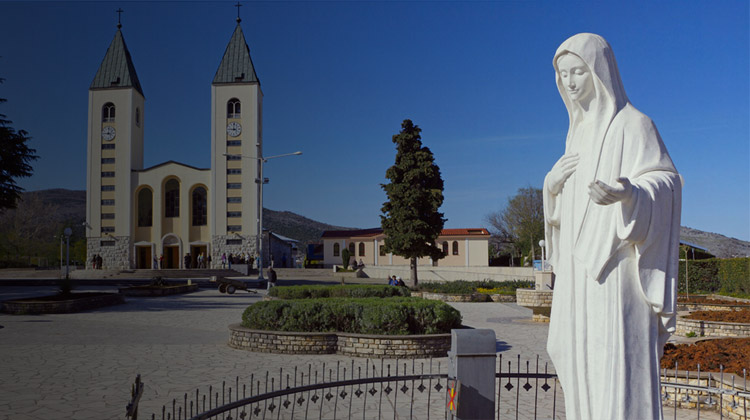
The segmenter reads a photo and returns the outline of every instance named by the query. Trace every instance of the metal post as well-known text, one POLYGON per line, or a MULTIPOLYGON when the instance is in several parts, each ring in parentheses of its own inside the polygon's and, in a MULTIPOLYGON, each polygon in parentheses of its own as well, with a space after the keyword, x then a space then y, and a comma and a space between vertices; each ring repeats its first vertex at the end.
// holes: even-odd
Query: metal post
POLYGON ((495 393, 496 338, 494 330, 486 329, 455 329, 451 331, 452 336, 451 349, 448 353, 450 364, 449 377, 458 380, 460 384, 459 399, 456 410, 456 419, 460 420, 477 419, 494 419, 495 393))
MULTIPOLYGON (((264 182, 263 169, 263 165, 265 162, 261 155, 257 160, 259 167, 259 175, 258 200, 259 204, 258 215, 258 235, 256 238, 259 261, 258 267, 259 273, 258 280, 264 280, 263 273, 263 237, 262 239, 263 231, 263 186, 264 182)), ((267 289, 270 289, 270 283, 267 284, 267 289)))
POLYGON ((66 274, 65 279, 69 278, 69 241, 70 237, 72 234, 72 229, 68 227, 64 229, 64 234, 66 238, 66 253, 67 251, 66 258, 66 274))

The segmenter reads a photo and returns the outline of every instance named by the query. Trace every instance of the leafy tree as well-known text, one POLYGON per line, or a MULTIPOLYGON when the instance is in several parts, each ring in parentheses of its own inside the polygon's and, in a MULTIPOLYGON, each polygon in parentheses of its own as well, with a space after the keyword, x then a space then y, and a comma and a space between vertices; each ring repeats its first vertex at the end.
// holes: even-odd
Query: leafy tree
POLYGON ((438 210, 443 202, 443 191, 444 185, 439 168, 434 162, 433 154, 427 147, 423 147, 420 134, 422 130, 407 119, 402 122, 402 130, 391 139, 397 146, 395 164, 386 171, 386 176, 391 182, 380 186, 385 190, 388 200, 382 206, 381 225, 385 234, 385 251, 410 259, 410 285, 414 287, 418 285, 417 270, 417 258, 428 256, 435 260, 445 257, 441 249, 434 244, 440 234, 446 220, 438 210))
POLYGON ((532 187, 519 188, 517 195, 509 198, 507 206, 502 210, 487 215, 487 220, 491 227, 491 233, 505 246, 506 250, 511 249, 514 255, 516 251, 521 255, 535 255, 540 256, 541 251, 538 246, 538 241, 544 238, 543 194, 541 189, 532 187))
MULTIPOLYGON (((26 143, 30 138, 25 130, 16 131, 11 125, 12 121, 6 119, 6 115, 0 113, 0 211, 10 208, 15 208, 20 195, 24 190, 16 184, 15 178, 32 176, 33 171, 30 162, 39 158, 35 153, 35 149, 30 149, 26 143)), ((6 102, 6 99, 0 97, 0 103, 6 102)), ((0 84, 5 80, 0 78, 0 84)))

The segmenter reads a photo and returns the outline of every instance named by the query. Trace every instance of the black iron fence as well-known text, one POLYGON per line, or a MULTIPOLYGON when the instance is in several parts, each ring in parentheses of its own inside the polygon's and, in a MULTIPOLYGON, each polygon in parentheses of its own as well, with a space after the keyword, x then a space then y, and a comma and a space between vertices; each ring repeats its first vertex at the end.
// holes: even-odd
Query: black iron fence
MULTIPOLYGON (((315 370, 311 364, 305 368, 281 369, 259 375, 251 374, 245 383, 238 376, 231 383, 223 382, 220 387, 199 388, 161 407, 160 412, 151 414, 150 419, 178 420, 183 419, 265 420, 298 419, 452 419, 453 415, 448 408, 448 367, 444 360, 380 360, 337 362, 315 370)), ((533 361, 521 361, 520 355, 510 360, 498 354, 495 376, 495 419, 565 419, 563 399, 558 396, 558 381, 547 362, 540 365, 539 356, 533 361)), ((678 409, 691 409, 691 418, 699 419, 708 409, 723 418, 748 420, 747 408, 750 397, 745 370, 742 376, 724 374, 723 369, 718 373, 681 371, 676 369, 662 372, 662 397, 665 407, 664 417, 678 419, 678 409)), ((134 387, 133 399, 128 406, 128 418, 137 419, 137 407, 144 388, 139 376, 134 387)))

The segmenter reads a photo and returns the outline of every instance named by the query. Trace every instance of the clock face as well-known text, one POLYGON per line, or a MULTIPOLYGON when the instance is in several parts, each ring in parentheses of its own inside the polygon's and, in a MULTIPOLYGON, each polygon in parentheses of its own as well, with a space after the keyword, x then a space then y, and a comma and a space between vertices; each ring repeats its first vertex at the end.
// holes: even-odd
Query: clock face
POLYGON ((114 127, 110 126, 107 126, 102 129, 102 138, 105 140, 110 141, 114 139, 116 135, 116 132, 114 127))
POLYGON ((233 137, 237 137, 241 134, 242 130, 242 126, 238 123, 236 122, 232 122, 227 125, 227 132, 229 136, 233 137))

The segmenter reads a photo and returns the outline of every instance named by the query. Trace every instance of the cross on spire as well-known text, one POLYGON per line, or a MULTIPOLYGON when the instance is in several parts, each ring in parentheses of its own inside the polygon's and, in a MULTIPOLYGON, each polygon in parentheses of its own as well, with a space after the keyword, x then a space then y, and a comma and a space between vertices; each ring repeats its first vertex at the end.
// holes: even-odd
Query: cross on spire
POLYGON ((115 11, 118 13, 118 21, 117 28, 119 29, 122 27, 121 22, 121 13, 125 12, 120 8, 117 8, 119 9, 115 11))
POLYGON ((240 7, 242 6, 239 1, 238 1, 236 5, 233 7, 237 7, 237 16, 236 20, 238 24, 239 23, 241 22, 240 13, 240 7))

